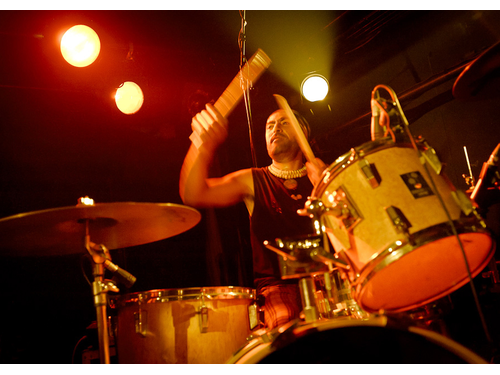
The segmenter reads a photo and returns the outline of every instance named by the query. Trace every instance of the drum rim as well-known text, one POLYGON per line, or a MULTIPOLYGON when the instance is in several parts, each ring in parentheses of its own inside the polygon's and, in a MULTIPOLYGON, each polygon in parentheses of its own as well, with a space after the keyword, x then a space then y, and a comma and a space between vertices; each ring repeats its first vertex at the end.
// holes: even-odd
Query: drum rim
MULTIPOLYGON (((414 242, 413 245, 408 238, 399 239, 389 245, 379 253, 359 271, 355 271, 360 275, 358 279, 371 279, 375 273, 414 250, 420 247, 444 238, 455 236, 448 222, 443 222, 410 234, 414 242)), ((458 234, 475 233, 484 234, 491 238, 490 232, 486 229, 477 227, 478 222, 472 217, 452 221, 457 233, 458 234)))
POLYGON ((327 320, 309 323, 304 322, 295 327, 293 331, 297 338, 304 336, 313 332, 320 332, 340 328, 363 327, 369 327, 394 329, 411 334, 422 337, 431 342, 449 351, 458 357, 464 360, 468 363, 475 364, 487 364, 486 360, 465 346, 443 335, 431 330, 418 327, 405 323, 400 322, 385 315, 376 315, 366 319, 354 319, 352 318, 327 320))
POLYGON ((463 345, 445 336, 431 330, 413 326, 407 328, 409 332, 417 334, 436 344, 437 344, 463 359, 470 364, 489 364, 486 360, 474 352, 463 345))
POLYGON ((213 300, 244 299, 254 300, 256 295, 256 290, 248 287, 224 286, 216 286, 212 287, 195 287, 175 289, 176 288, 166 289, 156 289, 145 291, 131 293, 120 296, 116 298, 116 305, 120 306, 127 305, 145 303, 163 303, 172 301, 189 300, 198 300, 202 299, 213 300))
MULTIPOLYGON (((475 364, 487 364, 485 359, 463 345, 434 331, 413 326, 399 321, 384 315, 374 315, 367 319, 355 319, 350 317, 312 322, 303 322, 293 325, 289 328, 297 339, 317 332, 330 331, 337 329, 357 327, 371 327, 385 329, 395 329, 401 332, 421 337, 437 345, 455 355, 468 363, 475 364)), ((276 351, 276 342, 283 330, 275 331, 275 335, 270 337, 271 341, 263 340, 259 340, 260 336, 254 341, 250 341, 236 352, 234 354, 227 363, 246 363, 250 364, 259 362, 266 357, 276 351), (266 345, 261 352, 254 353, 252 357, 251 353, 263 345, 266 345), (241 362, 245 357, 249 357, 246 362, 241 362)))

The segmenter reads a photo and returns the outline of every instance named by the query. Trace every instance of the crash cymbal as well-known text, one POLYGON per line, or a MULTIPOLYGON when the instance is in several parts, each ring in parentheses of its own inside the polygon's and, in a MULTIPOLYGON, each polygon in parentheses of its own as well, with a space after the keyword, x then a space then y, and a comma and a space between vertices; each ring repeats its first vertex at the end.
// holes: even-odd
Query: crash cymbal
POLYGON ((167 203, 140 203, 126 202, 124 203, 105 203, 90 205, 82 205, 37 211, 20 214, 0 219, 0 255, 17 256, 35 256, 62 255, 86 252, 85 245, 85 222, 88 221, 90 240, 97 244, 102 244, 109 249, 116 249, 134 246, 157 241, 174 236, 194 227, 201 219, 200 212, 190 207, 167 203))
POLYGON ((466 66, 455 82, 452 90, 454 98, 463 100, 486 99, 500 95, 499 85, 500 81, 500 42, 498 42, 479 55, 479 56, 466 66))

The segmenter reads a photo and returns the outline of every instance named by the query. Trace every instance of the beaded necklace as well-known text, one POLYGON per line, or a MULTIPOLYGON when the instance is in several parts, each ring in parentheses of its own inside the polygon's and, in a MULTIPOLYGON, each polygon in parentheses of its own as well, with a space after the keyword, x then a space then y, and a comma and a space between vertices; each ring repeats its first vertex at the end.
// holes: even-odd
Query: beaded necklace
POLYGON ((306 166, 304 165, 299 170, 285 171, 281 170, 272 164, 267 167, 270 173, 275 176, 286 181, 283 182, 285 187, 290 190, 294 189, 299 185, 295 179, 296 178, 304 177, 307 173, 306 166))

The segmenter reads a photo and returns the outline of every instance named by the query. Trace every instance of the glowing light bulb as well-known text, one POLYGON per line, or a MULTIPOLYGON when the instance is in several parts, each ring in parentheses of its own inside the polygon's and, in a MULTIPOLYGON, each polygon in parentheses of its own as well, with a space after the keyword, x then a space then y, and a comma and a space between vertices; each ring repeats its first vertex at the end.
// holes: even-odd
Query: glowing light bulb
POLYGON ((122 113, 127 114, 133 114, 137 112, 141 108, 144 101, 144 96, 142 91, 140 87, 134 82, 126 81, 117 89, 115 96, 115 101, 118 108, 122 113))
POLYGON ((89 196, 84 196, 86 197, 81 197, 79 198, 77 206, 85 205, 86 206, 90 206, 94 205, 94 201, 93 199, 88 197, 89 196))
POLYGON ((317 75, 312 75, 307 77, 302 83, 302 87, 301 88, 302 94, 308 101, 312 102, 319 101, 324 99, 328 93, 329 87, 328 81, 323 76, 317 75))
POLYGON ((70 64, 76 67, 85 67, 93 63, 98 57, 100 50, 100 40, 96 32, 88 26, 82 25, 76 25, 66 31, 61 40, 60 46, 61 52, 65 60, 70 64))

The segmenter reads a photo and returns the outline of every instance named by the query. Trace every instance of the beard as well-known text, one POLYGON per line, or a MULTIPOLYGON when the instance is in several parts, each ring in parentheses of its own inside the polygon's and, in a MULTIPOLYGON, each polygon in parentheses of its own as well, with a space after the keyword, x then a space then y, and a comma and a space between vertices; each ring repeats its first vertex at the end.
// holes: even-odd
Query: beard
POLYGON ((297 154, 300 150, 297 143, 292 141, 288 139, 281 138, 276 141, 270 144, 268 144, 267 149, 269 156, 274 160, 280 161, 280 159, 287 158, 295 158, 297 154))

